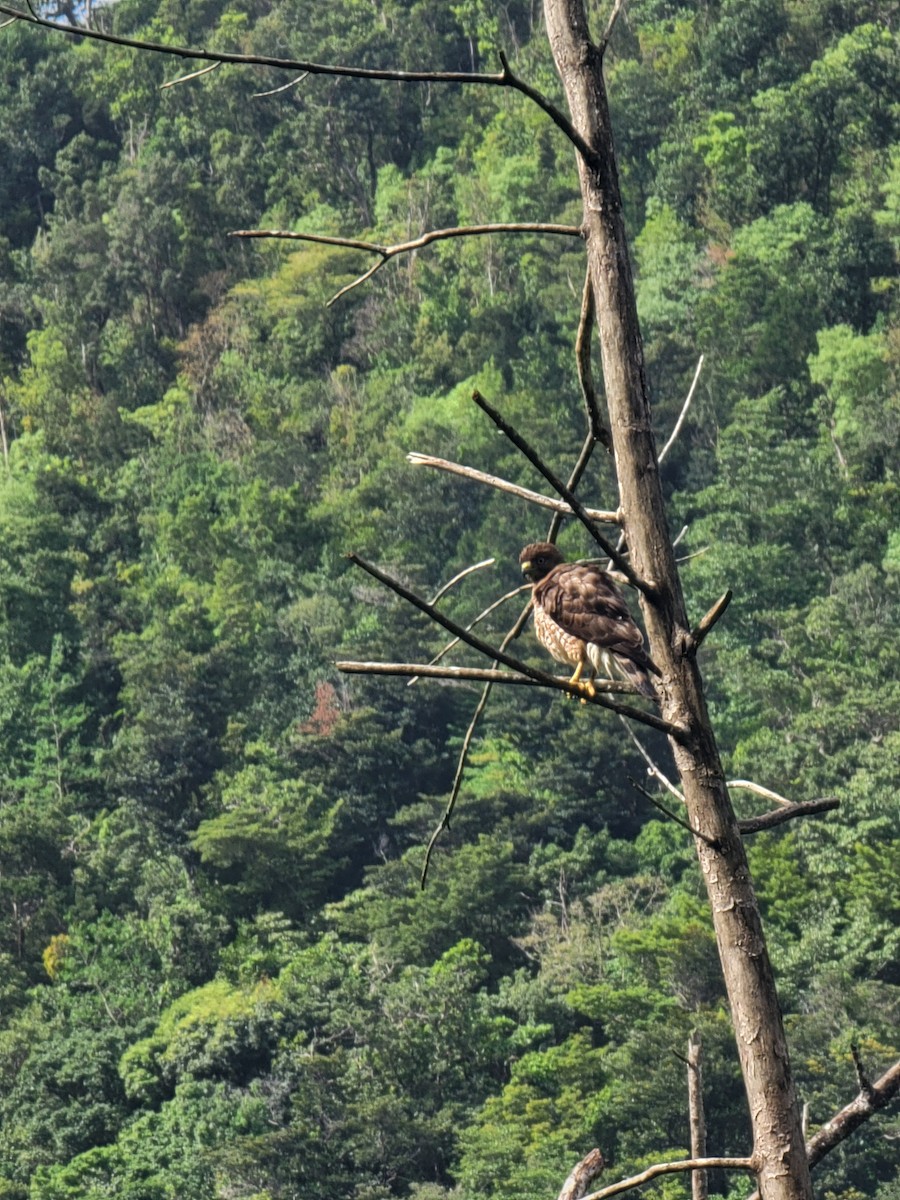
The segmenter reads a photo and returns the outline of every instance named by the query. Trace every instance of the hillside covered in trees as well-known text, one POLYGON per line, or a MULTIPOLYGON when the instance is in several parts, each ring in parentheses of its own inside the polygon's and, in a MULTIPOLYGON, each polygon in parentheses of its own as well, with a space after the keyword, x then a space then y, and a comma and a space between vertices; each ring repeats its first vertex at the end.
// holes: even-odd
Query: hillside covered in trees
MULTIPOLYGON (((356 550, 429 595, 470 563, 497 560, 458 583, 441 604, 464 622, 519 584, 518 549, 546 534, 547 516, 518 499, 407 463, 410 450, 445 456, 535 489, 541 481, 468 399, 479 387, 564 474, 585 436, 573 348, 585 270, 580 242, 528 234, 443 242, 394 263, 329 307, 325 302, 373 262, 348 247, 229 238, 234 229, 275 228, 398 242, 438 227, 518 221, 579 223, 580 201, 572 147, 536 106, 504 89, 356 81, 229 66, 163 89, 191 69, 176 60, 11 25, 0 30, 0 1190, 2 1200, 548 1200, 587 1150, 601 1147, 613 1179, 689 1149, 682 1055, 691 1029, 701 1032, 711 1153, 746 1154, 748 1120, 710 919, 689 833, 658 813, 632 781, 657 787, 616 718, 539 689, 495 688, 474 743, 455 816, 419 889, 424 850, 444 808, 479 687, 340 676, 339 658, 429 660, 444 635, 345 561, 356 550)), ((837 796, 838 811, 747 839, 801 1091, 813 1130, 858 1091, 852 1045, 872 1077, 900 1055, 900 827, 897 634, 900 623, 900 61, 895 0, 631 0, 609 46, 607 72, 660 445, 675 425, 701 352, 706 359, 689 417, 662 470, 693 617, 730 586, 736 598, 702 651, 703 673, 729 778, 752 779, 796 801, 837 796)), ((536 6, 525 0, 339 0, 301 7, 278 0, 119 0, 92 12, 97 27, 153 41, 362 66, 494 71, 503 50, 520 76, 564 104, 536 6)), ((827 1200, 900 1200, 896 1116, 880 1115, 820 1165, 814 1180, 827 1200)), ((598 453, 579 491, 587 504, 617 506, 612 466, 598 453)), ((498 642, 522 607, 517 597, 479 627, 498 642)), ((746 1176, 717 1172, 712 1192, 745 1198, 746 1176)), ((669 1200, 690 1195, 690 1177, 670 1176, 650 1189, 669 1200)), ((592 550, 573 523, 560 538, 572 558, 592 550)), ((672 768, 664 738, 639 734, 664 771, 672 768)), ((516 653, 547 664, 529 630, 516 653)), ((736 790, 741 816, 764 803, 736 790)))

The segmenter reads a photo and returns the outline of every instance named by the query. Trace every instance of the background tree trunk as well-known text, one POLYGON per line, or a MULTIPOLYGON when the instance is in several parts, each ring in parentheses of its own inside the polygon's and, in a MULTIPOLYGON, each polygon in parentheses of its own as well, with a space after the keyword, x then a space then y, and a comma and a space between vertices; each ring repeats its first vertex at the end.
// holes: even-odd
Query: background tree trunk
POLYGON ((596 154, 591 164, 578 155, 588 261, 595 297, 609 419, 628 546, 636 573, 653 587, 650 595, 640 595, 652 656, 664 675, 659 687, 662 717, 688 730, 684 740, 671 742, 692 826, 700 835, 695 842, 711 905, 719 951, 732 1014, 753 1129, 753 1150, 763 1200, 812 1200, 811 1183, 779 1005, 746 856, 728 793, 705 703, 667 524, 651 425, 651 415, 602 66, 602 49, 591 42, 582 0, 544 0, 548 34, 575 128, 596 154))

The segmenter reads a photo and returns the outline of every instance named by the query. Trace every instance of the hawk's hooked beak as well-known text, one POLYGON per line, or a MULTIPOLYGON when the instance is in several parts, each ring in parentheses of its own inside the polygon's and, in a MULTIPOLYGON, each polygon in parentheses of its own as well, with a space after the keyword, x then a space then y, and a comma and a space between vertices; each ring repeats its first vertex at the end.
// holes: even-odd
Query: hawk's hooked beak
POLYGON ((529 579, 533 568, 532 560, 527 560, 521 564, 521 574, 527 579, 529 579))

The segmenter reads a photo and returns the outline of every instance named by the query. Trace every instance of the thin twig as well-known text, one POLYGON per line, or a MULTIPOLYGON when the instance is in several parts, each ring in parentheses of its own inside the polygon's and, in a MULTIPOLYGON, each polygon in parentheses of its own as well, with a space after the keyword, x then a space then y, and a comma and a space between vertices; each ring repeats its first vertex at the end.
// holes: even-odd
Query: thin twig
MULTIPOLYGON (((578 458, 568 481, 568 488, 573 491, 580 481, 588 465, 597 442, 593 432, 589 430, 587 434, 578 458)), ((555 543, 565 514, 558 509, 551 520, 546 540, 555 543)))
POLYGON ((294 79, 276 88, 261 92, 253 93, 250 98, 266 98, 278 94, 296 86, 305 80, 309 76, 309 71, 304 71, 294 79))
POLYGON ((160 90, 165 90, 175 86, 200 77, 210 73, 222 65, 222 61, 215 61, 209 65, 191 73, 166 82, 160 85, 160 90))
POLYGON ((687 822, 683 820, 660 803, 653 795, 631 776, 627 776, 628 781, 656 808, 666 817, 714 849, 718 848, 719 842, 695 829, 687 822))
POLYGON ((794 803, 786 798, 763 786, 751 781, 740 779, 726 781, 726 787, 733 789, 746 790, 781 805, 790 806, 794 803))
MULTIPOLYGON (((530 590, 531 585, 526 583, 501 596, 470 621, 465 628, 470 631, 505 603, 526 590, 530 590)), ((429 665, 436 665, 454 648, 460 643, 460 638, 453 638, 430 660, 429 665)), ((413 677, 406 686, 411 686, 417 681, 413 677)))
POLYGON ((748 835, 771 829, 791 820, 834 810, 839 807, 840 801, 835 798, 823 798, 794 804, 773 810, 759 816, 743 819, 737 822, 741 835, 748 835))
POLYGON ((616 22, 624 6, 624 0, 616 0, 611 13, 603 36, 598 44, 598 48, 601 54, 604 53, 608 45, 616 22))
POLYGON ((566 681, 523 663, 472 634, 378 568, 354 554, 349 554, 347 558, 439 624, 484 655, 548 687, 567 692, 585 701, 620 713, 667 734, 682 742, 689 734, 681 727, 640 709, 616 703, 599 694, 592 697, 582 692, 577 685, 571 685, 566 681))
POLYGON ((671 780, 666 776, 654 761, 626 721, 620 718, 624 728, 648 766, 648 774, 655 778, 676 798, 683 804, 686 804, 684 796, 671 780))
POLYGON ((454 227, 429 231, 415 239, 392 245, 386 245, 354 239, 275 229, 239 230, 230 232, 227 236, 248 239, 259 238, 305 241, 361 250, 378 255, 380 260, 333 295, 326 303, 327 308, 369 279, 389 261, 399 255, 416 251, 438 241, 461 237, 484 236, 502 233, 530 233, 582 237, 581 227, 533 222, 529 223, 504 223, 464 227, 454 227))
POLYGON ((591 353, 593 327, 596 310, 594 293, 589 268, 585 276, 581 309, 575 344, 576 367, 586 411, 588 430, 592 437, 603 444, 607 450, 611 452, 611 437, 602 420, 593 375, 591 353))
POLYGON ((666 443, 658 456, 658 465, 662 463, 672 446, 678 438, 694 396, 701 372, 705 356, 701 355, 698 361, 693 380, 677 421, 666 443))
MULTIPOLYGON (((516 496, 536 505, 552 510, 565 516, 574 515, 571 506, 563 500, 547 496, 515 484, 491 474, 447 460, 416 452, 409 452, 406 459, 414 466, 427 466, 479 482, 516 496)), ((584 510, 591 519, 612 524, 618 524, 620 520, 619 512, 584 507, 584 510)))
POLYGON ((433 605, 440 599, 460 581, 476 571, 495 564, 496 559, 492 557, 484 560, 465 568, 440 587, 432 598, 429 603, 433 605))
MULTIPOLYGON (((481 696, 468 726, 458 758, 453 782, 444 812, 429 841, 427 848, 420 878, 420 887, 424 889, 433 852, 441 833, 450 827, 450 821, 459 795, 471 745, 480 719, 487 705, 491 693, 492 683, 486 681, 481 696)), ((501 642, 500 651, 505 651, 510 642, 518 636, 526 621, 531 608, 531 601, 528 602, 514 625, 501 642)))
POLYGON ((574 494, 544 463, 538 454, 477 390, 473 394, 473 400, 521 452, 539 471, 558 494, 571 508, 574 514, 582 523, 600 547, 630 584, 646 594, 652 593, 653 589, 648 583, 638 577, 631 566, 600 532, 582 504, 574 494))
POLYGON ((604 1188, 587 1196, 583 1200, 606 1200, 606 1198, 637 1187, 661 1175, 687 1171, 720 1169, 729 1170, 743 1170, 752 1172, 756 1170, 756 1166, 752 1158, 711 1157, 699 1159, 689 1159, 655 1164, 639 1174, 604 1188))

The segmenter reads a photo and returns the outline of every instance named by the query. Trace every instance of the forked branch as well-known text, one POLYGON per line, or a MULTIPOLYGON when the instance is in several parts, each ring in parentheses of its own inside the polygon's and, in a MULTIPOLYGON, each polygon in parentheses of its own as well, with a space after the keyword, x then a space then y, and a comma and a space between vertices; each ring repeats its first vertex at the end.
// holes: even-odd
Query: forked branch
POLYGON ((444 71, 410 71, 354 67, 338 64, 325 64, 260 55, 208 51, 194 48, 164 44, 114 34, 75 25, 65 25, 42 17, 30 7, 27 11, 1 3, 0 13, 14 21, 19 21, 69 36, 82 37, 147 52, 167 54, 184 59, 267 67, 311 74, 408 83, 448 83, 511 88, 526 96, 547 114, 591 166, 597 166, 598 157, 565 114, 540 93, 513 73, 505 56, 500 54, 502 70, 496 74, 444 71))
POLYGON ((345 295, 371 278, 392 258, 421 249, 435 242, 455 238, 485 236, 503 233, 526 233, 572 237, 581 237, 581 229, 577 226, 534 222, 530 223, 500 223, 476 226, 454 227, 429 231, 417 238, 401 243, 389 245, 349 238, 275 229, 241 230, 233 231, 227 236, 248 239, 275 239, 303 241, 365 251, 379 256, 379 260, 368 269, 333 295, 325 304, 328 308, 345 295))
POLYGON ((639 1174, 633 1176, 588 1195, 584 1200, 602 1200, 640 1186, 662 1175, 688 1171, 720 1169, 731 1170, 741 1170, 752 1172, 756 1169, 753 1159, 748 1157, 710 1157, 706 1158, 688 1159, 655 1164, 639 1174))

